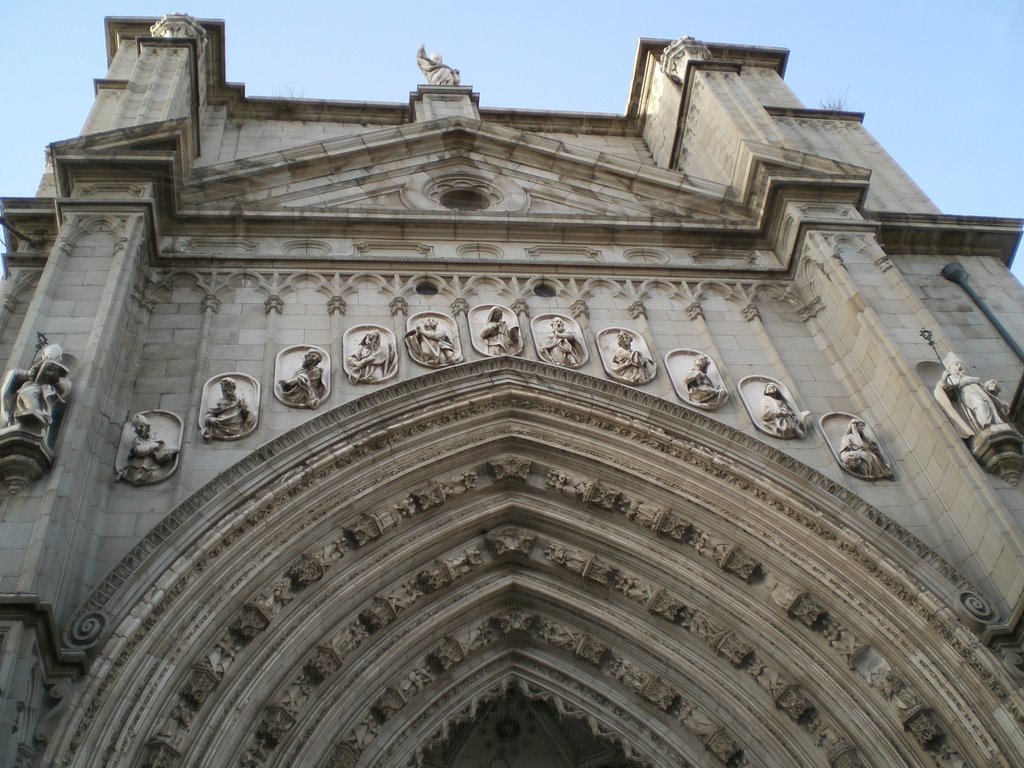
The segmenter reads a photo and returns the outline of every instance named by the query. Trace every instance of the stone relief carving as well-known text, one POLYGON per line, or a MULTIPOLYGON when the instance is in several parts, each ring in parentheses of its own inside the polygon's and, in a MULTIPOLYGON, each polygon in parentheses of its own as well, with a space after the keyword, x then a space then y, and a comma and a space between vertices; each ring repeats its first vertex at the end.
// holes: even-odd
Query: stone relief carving
POLYGON ((665 357, 666 368, 676 393, 682 401, 695 407, 710 411, 719 409, 727 400, 728 392, 717 366, 709 356, 697 350, 689 349, 677 349, 669 352, 665 357))
POLYGON ((199 424, 203 440, 237 440, 250 434, 257 428, 260 387, 257 379, 242 373, 234 372, 215 376, 208 380, 204 386, 202 400, 203 406, 199 424))
POLYGON ((573 319, 562 315, 552 314, 542 314, 534 318, 531 323, 536 349, 541 360, 554 365, 573 369, 581 367, 588 360, 588 353, 579 324, 573 319))
POLYGON ((460 82, 460 73, 458 69, 454 69, 443 62, 441 54, 436 52, 426 54, 425 44, 421 44, 417 52, 417 63, 421 71, 430 85, 441 86, 458 86, 460 82))
POLYGON ((1024 437, 1005 421, 1010 409, 998 396, 1001 389, 995 380, 985 381, 966 372, 962 360, 955 354, 949 352, 943 360, 944 371, 934 389, 934 396, 961 437, 966 441, 974 457, 985 469, 1016 485, 1024 468, 1024 437))
POLYGON ((394 334, 382 326, 372 325, 360 325, 347 330, 344 335, 344 368, 351 383, 356 384, 364 383, 369 384, 381 383, 395 376, 398 370, 398 359, 395 342, 394 334))
POLYGON ((274 393, 278 400, 291 407, 315 409, 329 396, 331 375, 330 358, 327 352, 319 347, 304 345, 286 347, 278 355, 276 360, 274 393))
POLYGON ((839 464, 846 472, 866 480, 894 479, 895 474, 889 461, 863 419, 848 413, 834 412, 822 416, 819 420, 819 424, 831 451, 839 464))
POLYGON ((29 369, 12 369, 7 372, 0 388, 0 476, 8 493, 15 494, 49 470, 55 457, 54 449, 62 415, 70 397, 71 387, 68 368, 64 361, 63 350, 59 345, 49 344, 45 336, 39 332, 35 360, 29 369))
POLYGON ((640 385, 650 382, 656 374, 656 364, 649 352, 646 340, 637 332, 622 328, 609 328, 601 331, 597 336, 597 343, 603 366, 610 377, 625 384, 640 385))
POLYGON ((404 338, 409 354, 415 362, 430 368, 439 368, 462 362, 463 358, 457 326, 452 318, 442 313, 432 312, 424 312, 411 316, 407 321, 407 331, 404 338))
POLYGON ((124 425, 115 463, 116 481, 139 486, 157 483, 170 477, 177 469, 183 426, 181 419, 169 411, 151 410, 138 413, 124 425))
POLYGON ((473 345, 481 353, 489 356, 518 355, 523 351, 523 339, 517 316, 511 309, 498 305, 481 305, 471 309, 469 315, 470 325, 473 332, 473 345))
POLYGON ((806 422, 810 414, 806 411, 799 411, 791 394, 786 386, 771 378, 753 374, 741 380, 739 388, 743 402, 754 425, 761 432, 782 439, 794 439, 801 438, 807 433, 806 422))

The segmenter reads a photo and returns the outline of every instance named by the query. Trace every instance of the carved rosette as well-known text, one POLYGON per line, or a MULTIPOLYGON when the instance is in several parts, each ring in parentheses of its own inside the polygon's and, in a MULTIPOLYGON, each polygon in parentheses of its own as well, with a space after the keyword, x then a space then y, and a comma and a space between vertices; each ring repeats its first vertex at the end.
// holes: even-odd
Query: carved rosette
POLYGON ((515 479, 524 480, 528 479, 532 466, 531 461, 521 457, 509 454, 489 461, 488 465, 496 481, 500 481, 506 479, 515 479))
POLYGON ((317 684, 323 681, 340 668, 341 664, 341 657, 331 648, 319 644, 312 654, 303 665, 304 674, 312 683, 317 684))
POLYGON ((298 591, 321 579, 325 572, 324 566, 308 554, 303 554, 291 565, 285 575, 290 579, 292 591, 298 591))
POLYGON ((294 714, 288 711, 284 707, 273 705, 264 710, 261 722, 256 731, 257 738, 269 746, 275 746, 296 723, 294 714))
POLYGON ((201 707, 209 695, 219 684, 220 678, 208 662, 194 665, 190 674, 180 692, 182 697, 197 709, 201 707))
POLYGON ((230 633, 243 643, 247 643, 258 634, 266 629, 269 625, 272 617, 261 607, 250 604, 246 604, 229 628, 230 633))
POLYGON ((456 664, 460 663, 465 658, 463 649, 460 643, 454 638, 448 637, 443 640, 436 648, 427 655, 430 662, 438 671, 443 672, 447 670, 456 664))
POLYGON ((499 557, 510 554, 518 554, 529 557, 536 539, 535 535, 523 529, 512 527, 506 527, 491 531, 485 537, 495 557, 499 557))

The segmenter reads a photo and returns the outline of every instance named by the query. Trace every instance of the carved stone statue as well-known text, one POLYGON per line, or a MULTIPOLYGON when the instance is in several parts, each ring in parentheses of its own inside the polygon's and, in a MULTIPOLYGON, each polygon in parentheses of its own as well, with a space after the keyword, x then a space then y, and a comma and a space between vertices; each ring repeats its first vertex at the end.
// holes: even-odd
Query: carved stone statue
POLYGON ((393 334, 385 329, 377 326, 365 326, 360 328, 352 329, 346 334, 346 349, 345 368, 349 379, 353 384, 366 383, 379 383, 392 377, 397 373, 398 363, 393 334), (353 340, 362 331, 358 343, 353 340))
POLYGON ((700 353, 694 358, 691 370, 684 375, 683 380, 686 390, 687 397, 692 404, 711 410, 718 408, 723 404, 728 396, 728 392, 724 386, 717 385, 707 373, 712 362, 706 354, 700 353))
POLYGON ((893 470, 883 456, 877 442, 870 439, 865 433, 866 425, 862 419, 851 419, 841 440, 838 454, 841 465, 852 474, 870 480, 895 478, 893 470))
POLYGON ((805 428, 801 417, 788 401, 778 385, 774 383, 768 383, 764 388, 760 408, 760 416, 766 430, 771 434, 784 439, 800 438, 804 436, 805 428))
POLYGON ((479 336, 483 343, 482 351, 491 356, 512 355, 519 354, 523 348, 523 342, 518 322, 512 312, 501 306, 494 306, 487 313, 486 321, 480 326, 479 336))
POLYGON ((171 417, 169 422, 177 427, 177 431, 173 436, 174 444, 170 445, 163 439, 159 439, 153 435, 153 426, 146 414, 151 412, 140 412, 130 420, 129 425, 134 434, 124 458, 124 462, 116 470, 116 480, 134 485, 148 485, 164 480, 172 474, 176 466, 181 432, 180 420, 172 414, 156 412, 171 417))
POLYGON ((324 360, 324 352, 315 348, 310 348, 305 352, 300 366, 290 377, 278 379, 276 390, 278 398, 287 405, 313 409, 317 408, 328 392, 325 374, 322 364, 324 360))
POLYGON ((576 323, 560 316, 554 315, 547 318, 538 318, 534 322, 534 331, 538 354, 545 362, 568 368, 578 368, 587 360, 586 348, 581 336, 574 327, 576 323), (541 320, 548 320, 548 328, 546 333, 540 329, 541 320))
POLYGON ((978 462, 988 471, 998 475, 1012 484, 1017 484, 1024 467, 1024 437, 1012 426, 1005 421, 1010 409, 998 396, 1000 389, 995 379, 986 381, 967 373, 959 357, 950 352, 943 361, 944 371, 934 389, 934 396, 978 462))
POLYGON ((63 350, 58 344, 48 344, 39 350, 38 359, 30 369, 13 369, 7 373, 2 386, 3 426, 8 427, 16 425, 24 429, 43 432, 51 448, 55 436, 53 428, 70 395, 71 384, 67 377, 69 370, 63 363, 63 350))
POLYGON ((624 329, 609 329, 600 333, 598 345, 602 355, 602 361, 606 370, 611 377, 626 384, 637 385, 646 384, 654 378, 656 371, 655 363, 646 350, 646 344, 640 336, 634 332, 624 329), (614 334, 614 342, 610 341, 614 334))
MULTIPOLYGON (((244 396, 238 392, 238 383, 234 377, 226 376, 219 379, 220 397, 208 404, 206 410, 200 419, 201 435, 204 440, 236 440, 249 434, 255 429, 257 421, 257 412, 244 396)), ((213 382, 208 382, 208 390, 213 382)))
POLYGON ((411 357, 419 364, 433 368, 438 368, 462 362, 463 358, 454 324, 446 319, 428 314, 421 322, 416 322, 417 318, 410 318, 409 323, 410 327, 405 336, 405 343, 411 357), (440 327, 442 319, 449 328, 440 327))
POLYGON ((437 86, 458 86, 460 82, 460 71, 443 63, 441 54, 436 52, 427 55, 425 47, 422 43, 417 53, 417 63, 429 84, 437 86))
POLYGON ((997 424, 1004 424, 1009 409, 997 396, 1000 390, 998 383, 994 380, 983 381, 978 377, 966 373, 962 362, 957 355, 950 353, 945 358, 943 362, 945 370, 935 390, 936 398, 953 421, 964 439, 980 434, 984 430, 997 424))
POLYGON ((61 347, 47 342, 44 335, 39 334, 38 357, 29 369, 12 369, 7 372, 0 387, 0 478, 8 494, 15 495, 50 470, 55 458, 55 445, 62 414, 70 396, 71 386, 61 347))

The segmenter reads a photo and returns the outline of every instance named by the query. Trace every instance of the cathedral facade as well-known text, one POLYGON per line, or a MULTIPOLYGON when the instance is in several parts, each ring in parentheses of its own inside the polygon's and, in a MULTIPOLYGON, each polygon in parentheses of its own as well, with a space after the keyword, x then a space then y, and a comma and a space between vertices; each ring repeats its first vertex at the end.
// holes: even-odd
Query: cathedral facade
POLYGON ((81 136, 53 143, 37 197, 3 199, 7 251, 0 334, 4 378, 0 452, 0 766, 73 766, 621 768, 625 766, 1012 766, 1024 763, 1024 519, 1020 337, 1024 336, 1024 290, 1008 273, 1023 222, 942 214, 864 129, 860 113, 807 109, 784 83, 787 50, 682 40, 640 40, 624 116, 487 108, 440 55, 410 52, 426 80, 400 104, 251 98, 225 79, 225 24, 174 16, 107 19, 108 68, 81 136))

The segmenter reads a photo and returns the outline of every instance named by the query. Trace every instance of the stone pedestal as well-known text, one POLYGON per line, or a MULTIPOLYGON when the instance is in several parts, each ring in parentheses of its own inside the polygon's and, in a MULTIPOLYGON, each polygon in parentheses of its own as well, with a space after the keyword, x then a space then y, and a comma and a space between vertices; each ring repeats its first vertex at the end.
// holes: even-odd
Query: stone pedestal
POLYGON ((0 431, 0 478, 8 494, 15 495, 48 471, 53 464, 55 454, 46 444, 44 431, 29 430, 19 426, 13 426, 0 431))
POLYGON ((415 93, 410 94, 410 104, 413 122, 419 122, 451 117, 464 117, 479 120, 479 94, 473 92, 472 87, 466 86, 438 86, 420 85, 415 93))
POLYGON ((970 444, 972 453, 985 470, 998 476, 1014 485, 1018 484, 1024 465, 1024 456, 1021 451, 1024 446, 1024 437, 1008 424, 998 424, 986 429, 971 439, 970 444))

